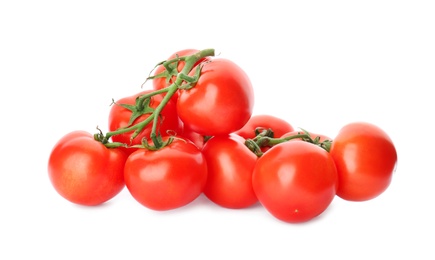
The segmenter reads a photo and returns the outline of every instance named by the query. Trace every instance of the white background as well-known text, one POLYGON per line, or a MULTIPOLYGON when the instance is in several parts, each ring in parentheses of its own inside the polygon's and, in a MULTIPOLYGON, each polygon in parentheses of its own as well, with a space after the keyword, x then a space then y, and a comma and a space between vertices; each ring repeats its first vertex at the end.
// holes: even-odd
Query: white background
POLYGON ((0 74, 1 108, 0 259, 253 259, 310 259, 321 258, 334 259, 434 259, 434 179, 434 146, 435 26, 435 7, 433 1, 215 1, 3 1, 0 5, 0 74), (286 224, 275 219, 260 206, 242 210, 221 209, 202 196, 186 207, 168 212, 153 212, 134 201, 126 189, 108 203, 91 208, 74 205, 60 197, 51 186, 47 172, 47 162, 51 148, 60 137, 72 130, 84 130, 94 133, 97 125, 107 131, 107 117, 111 101, 140 91, 140 86, 154 65, 175 52, 186 48, 215 48, 218 54, 239 64, 250 76, 256 95, 254 114, 271 114, 287 120, 294 126, 334 137, 343 125, 355 121, 366 121, 378 125, 389 134, 396 146, 399 160, 391 185, 385 193, 371 201, 357 203, 336 199, 323 215, 305 224, 286 224))

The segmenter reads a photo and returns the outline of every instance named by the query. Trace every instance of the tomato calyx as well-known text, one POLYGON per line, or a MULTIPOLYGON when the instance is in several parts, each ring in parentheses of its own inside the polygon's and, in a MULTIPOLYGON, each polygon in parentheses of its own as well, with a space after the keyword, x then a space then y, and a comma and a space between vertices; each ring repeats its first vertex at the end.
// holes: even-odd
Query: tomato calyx
POLYGON ((253 139, 249 139, 249 138, 245 140, 245 145, 255 154, 259 157, 261 157, 263 153, 262 149, 260 148, 267 146, 268 146, 269 140, 274 137, 274 133, 272 129, 271 128, 267 128, 267 129, 260 127, 258 127, 254 129, 255 136, 253 139))
POLYGON ((171 60, 166 60, 161 62, 157 64, 149 74, 142 86, 149 80, 160 78, 165 78, 166 83, 174 83, 172 82, 171 82, 172 76, 177 76, 179 72, 178 69, 178 65, 180 61, 185 60, 185 57, 179 57, 176 53, 176 58, 171 60), (165 68, 162 72, 152 76, 151 75, 156 68, 161 65, 165 68))
POLYGON ((131 111, 132 113, 128 124, 127 127, 131 126, 136 119, 142 115, 146 114, 150 114, 154 112, 155 110, 150 106, 151 98, 149 95, 146 95, 136 98, 135 105, 124 104, 120 104, 116 103, 112 98, 112 105, 118 105, 127 109, 131 111))
POLYGON ((314 139, 309 132, 303 129, 292 135, 281 138, 274 138, 272 129, 255 128, 256 137, 252 139, 246 139, 245 144, 251 151, 259 157, 261 157, 264 153, 261 148, 267 146, 271 147, 281 143, 296 139, 300 139, 302 141, 306 142, 311 143, 320 147, 329 152, 332 144, 332 140, 328 139, 322 141, 318 135, 314 139))
POLYGON ((146 138, 142 139, 141 145, 132 146, 135 148, 144 148, 152 151, 156 151, 170 144, 174 141, 175 137, 171 136, 165 140, 164 141, 161 135, 156 135, 154 138, 157 140, 151 139, 154 141, 150 143, 146 138))
POLYGON ((101 142, 107 147, 133 147, 128 144, 124 144, 110 143, 109 141, 112 136, 134 131, 131 136, 130 141, 139 135, 148 124, 152 123, 152 129, 150 137, 154 145, 150 146, 146 140, 142 140, 143 147, 149 149, 160 149, 168 145, 171 141, 162 141, 161 135, 157 130, 159 119, 162 111, 173 95, 180 89, 188 89, 193 87, 200 77, 202 65, 197 65, 198 61, 210 56, 214 56, 214 49, 205 49, 188 56, 177 57, 173 59, 160 62, 155 67, 162 65, 166 70, 154 76, 149 76, 142 85, 143 86, 148 80, 158 78, 165 77, 169 83, 174 75, 175 79, 168 87, 153 91, 149 93, 137 97, 134 105, 124 104, 117 104, 112 100, 113 104, 122 106, 132 112, 128 125, 110 132, 107 132, 105 136, 101 131, 94 135, 94 139, 101 142), (164 94, 164 97, 159 105, 155 108, 150 107, 151 97, 160 94, 164 94), (147 118, 139 123, 133 124, 138 117, 149 114, 147 118), (185 63, 181 71, 178 71, 178 64, 181 60, 185 63), (195 74, 192 76, 187 76, 195 66, 195 74))

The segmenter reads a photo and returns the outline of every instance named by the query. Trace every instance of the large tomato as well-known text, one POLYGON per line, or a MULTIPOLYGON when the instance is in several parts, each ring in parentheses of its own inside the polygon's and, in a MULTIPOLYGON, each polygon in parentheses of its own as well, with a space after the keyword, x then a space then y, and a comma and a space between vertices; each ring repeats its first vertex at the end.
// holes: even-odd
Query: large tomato
POLYGON ((204 64, 202 70, 199 80, 193 88, 184 90, 180 90, 177 106, 178 113, 182 121, 194 131, 202 135, 209 136, 222 135, 229 134, 241 128, 249 119, 252 113, 254 102, 254 93, 250 80, 245 72, 236 64, 228 59, 216 58, 204 64))
POLYGON ((285 142, 272 147, 258 159, 253 174, 253 187, 259 201, 273 216, 282 221, 293 223, 305 222, 317 216, 326 210, 332 201, 336 194, 337 186, 337 173, 334 162, 330 154, 323 149, 315 145, 305 142, 285 142))
POLYGON ((255 130, 258 128, 266 130, 271 129, 274 133, 274 137, 278 138, 284 134, 290 132, 294 130, 293 126, 290 123, 283 119, 279 118, 275 116, 264 114, 257 115, 253 115, 243 127, 235 132, 237 134, 247 139, 253 139, 255 136, 255 130))
POLYGON ((337 193, 338 196, 346 200, 355 201, 365 201, 376 197, 385 191, 391 182, 393 173, 397 162, 397 153, 394 144, 388 135, 379 127, 369 123, 363 122, 356 122, 345 125, 334 139, 330 152, 336 164, 339 178, 339 187, 337 193))
POLYGON ((93 136, 89 133, 82 131, 74 131, 61 138, 55 145, 52 150, 49 158, 48 167, 49 178, 56 191, 63 197, 73 203, 90 206, 101 204, 109 200, 119 193, 124 188, 123 172, 124 164, 127 157, 123 152, 115 148, 108 148, 100 142, 94 140, 93 136))
MULTIPOLYGON (((121 128, 127 127, 129 126, 129 122, 133 112, 120 104, 135 105, 136 98, 142 95, 147 94, 152 92, 152 90, 146 90, 134 95, 122 98, 112 105, 109 115, 109 131, 115 131, 121 128)), ((181 123, 176 111, 176 104, 170 100, 163 109, 158 120, 157 130, 160 131, 160 135, 167 135, 168 131, 176 133, 180 131, 181 123)), ((115 142, 120 142, 129 145, 134 145, 141 144, 143 138, 150 139, 150 136, 153 122, 151 121, 136 137, 132 139, 135 130, 133 130, 126 133, 113 135, 111 139, 115 142)), ((162 93, 154 96, 150 98, 149 107, 155 109, 161 102, 164 96, 162 93)), ((132 125, 136 124, 145 120, 150 116, 152 111, 140 116, 133 121, 132 125)), ((120 148, 129 155, 137 149, 132 148, 120 148)))
POLYGON ((188 204, 199 196, 203 191, 207 178, 207 164, 201 152, 192 142, 181 139, 175 139, 172 143, 158 150, 139 149, 130 155, 125 163, 124 176, 126 185, 131 194, 139 203, 148 208, 155 210, 168 210, 178 208, 188 204))
POLYGON ((252 187, 252 174, 257 158, 257 156, 248 149, 244 144, 244 138, 233 134, 226 136, 217 136, 213 137, 206 142, 202 151, 206 159, 208 167, 208 177, 204 193, 211 201, 223 207, 230 208, 245 208, 250 206, 258 201, 252 187))

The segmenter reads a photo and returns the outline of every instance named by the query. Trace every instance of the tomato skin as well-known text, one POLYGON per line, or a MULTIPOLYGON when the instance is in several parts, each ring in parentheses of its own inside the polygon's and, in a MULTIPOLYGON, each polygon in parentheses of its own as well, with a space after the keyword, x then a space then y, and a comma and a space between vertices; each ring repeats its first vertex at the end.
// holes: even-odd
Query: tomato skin
POLYGON ((252 85, 246 73, 235 63, 227 59, 219 58, 215 58, 203 65, 201 75, 197 83, 193 88, 180 91, 177 103, 177 109, 180 119, 194 131, 202 135, 207 136, 224 135, 229 134, 241 128, 249 119, 252 113, 254 102, 254 94, 252 85))
POLYGON ((274 133, 274 137, 278 138, 279 137, 286 133, 294 131, 294 129, 292 125, 283 119, 279 118, 275 116, 264 114, 257 115, 253 115, 243 127, 235 132, 237 134, 247 139, 253 139, 255 136, 255 129, 259 127, 266 129, 272 129, 274 133))
POLYGON ((343 199, 351 201, 364 201, 372 199, 380 195, 387 189, 391 182, 393 173, 397 163, 397 152, 393 143, 389 136, 379 127, 369 123, 363 122, 353 122, 342 127, 332 144, 330 152, 336 164, 339 178, 339 188, 336 194, 343 199))
POLYGON ((126 185, 131 194, 139 203, 148 208, 159 211, 169 210, 181 207, 191 202, 199 196, 203 191, 207 178, 207 167, 205 159, 199 149, 190 141, 179 139, 175 139, 172 143, 159 150, 153 151, 145 149, 140 149, 131 154, 126 161, 124 171, 124 176, 126 185))
POLYGON ((187 126, 183 124, 182 131, 180 134, 181 137, 188 140, 192 141, 198 148, 198 149, 202 150, 203 147, 205 143, 205 137, 202 135, 195 132, 187 126))
POLYGON ((252 174, 257 158, 257 156, 248 149, 244 144, 244 138, 234 134, 226 136, 217 136, 213 137, 206 142, 202 151, 207 162, 208 168, 208 179, 203 193, 213 202, 223 207, 235 209, 245 208, 254 204, 258 201, 252 186, 252 174))
MULTIPOLYGON (((133 111, 131 111, 117 104, 124 104, 133 105, 135 104, 136 98, 142 95, 147 94, 152 92, 152 90, 146 90, 134 95, 122 98, 116 101, 117 105, 113 104, 109 113, 109 131, 115 131, 121 128, 128 126, 129 121, 133 111)), ((163 109, 160 114, 164 120, 159 119, 157 129, 162 135, 166 135, 169 130, 175 133, 180 132, 181 122, 176 111, 176 104, 170 100, 163 109)), ((115 142, 120 142, 129 145, 134 145, 141 144, 142 138, 150 139, 150 136, 153 122, 152 121, 142 130, 143 131, 132 140, 131 139, 134 131, 129 132, 112 136, 112 140, 115 142)), ((164 96, 163 94, 158 94, 151 98, 150 106, 155 109, 161 102, 164 96)), ((146 114, 137 118, 132 124, 136 124, 147 119, 151 114, 146 114)), ((120 147, 125 153, 130 154, 136 150, 135 148, 126 148, 120 147)))
POLYGON ((123 170, 125 162, 127 158, 126 154, 116 148, 107 148, 101 142, 95 141, 93 137, 90 133, 83 131, 74 131, 65 135, 56 143, 51 152, 48 164, 48 170, 50 181, 57 192, 63 197, 69 201, 76 204, 88 206, 92 206, 101 204, 109 200, 118 194, 124 187, 123 170))
POLYGON ((253 188, 260 202, 274 217, 285 222, 294 223, 305 222, 317 216, 326 210, 335 196, 337 188, 337 174, 334 162, 330 154, 318 146, 305 142, 284 142, 271 148, 258 159, 253 174, 253 188))

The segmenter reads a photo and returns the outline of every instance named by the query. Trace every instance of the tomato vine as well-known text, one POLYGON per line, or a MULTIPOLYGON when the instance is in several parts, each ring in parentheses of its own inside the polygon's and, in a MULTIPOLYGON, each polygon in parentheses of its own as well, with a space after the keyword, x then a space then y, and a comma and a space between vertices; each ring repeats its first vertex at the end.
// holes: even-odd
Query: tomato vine
POLYGON ((198 62, 206 57, 215 56, 215 49, 204 49, 192 55, 177 57, 173 59, 163 61, 157 64, 154 69, 161 65, 166 69, 162 72, 154 76, 149 76, 142 85, 144 85, 148 80, 157 78, 164 77, 168 80, 173 76, 177 77, 172 84, 165 88, 153 91, 151 93, 145 94, 137 98, 135 105, 117 104, 113 101, 113 104, 123 106, 123 107, 132 111, 132 115, 128 126, 120 128, 114 131, 108 132, 105 135, 101 132, 94 134, 94 139, 101 142, 107 147, 127 147, 128 145, 124 143, 114 142, 109 142, 110 138, 115 135, 121 134, 133 131, 132 139, 139 135, 146 126, 152 122, 152 130, 150 136, 154 146, 152 146, 145 144, 146 139, 142 144, 143 146, 149 149, 159 149, 170 143, 162 141, 160 134, 157 130, 158 124, 158 119, 163 109, 178 89, 188 89, 193 87, 199 78, 202 66, 196 66, 194 77, 188 76, 188 75, 198 62), (152 96, 158 95, 159 94, 165 94, 161 103, 154 109, 148 106, 149 103, 152 96), (133 123, 135 119, 144 114, 151 114, 148 118, 136 124, 133 123), (183 60, 185 63, 181 71, 178 71, 178 63, 183 60))
POLYGON ((273 130, 269 128, 270 129, 265 129, 257 128, 255 131, 256 137, 252 139, 247 139, 244 144, 255 154, 260 158, 264 153, 261 148, 267 146, 272 146, 295 139, 299 139, 306 142, 316 145, 322 148, 328 152, 330 151, 332 140, 329 139, 321 141, 319 135, 314 138, 312 136, 307 130, 301 129, 302 131, 296 133, 296 134, 285 137, 275 138, 273 136, 273 130))

